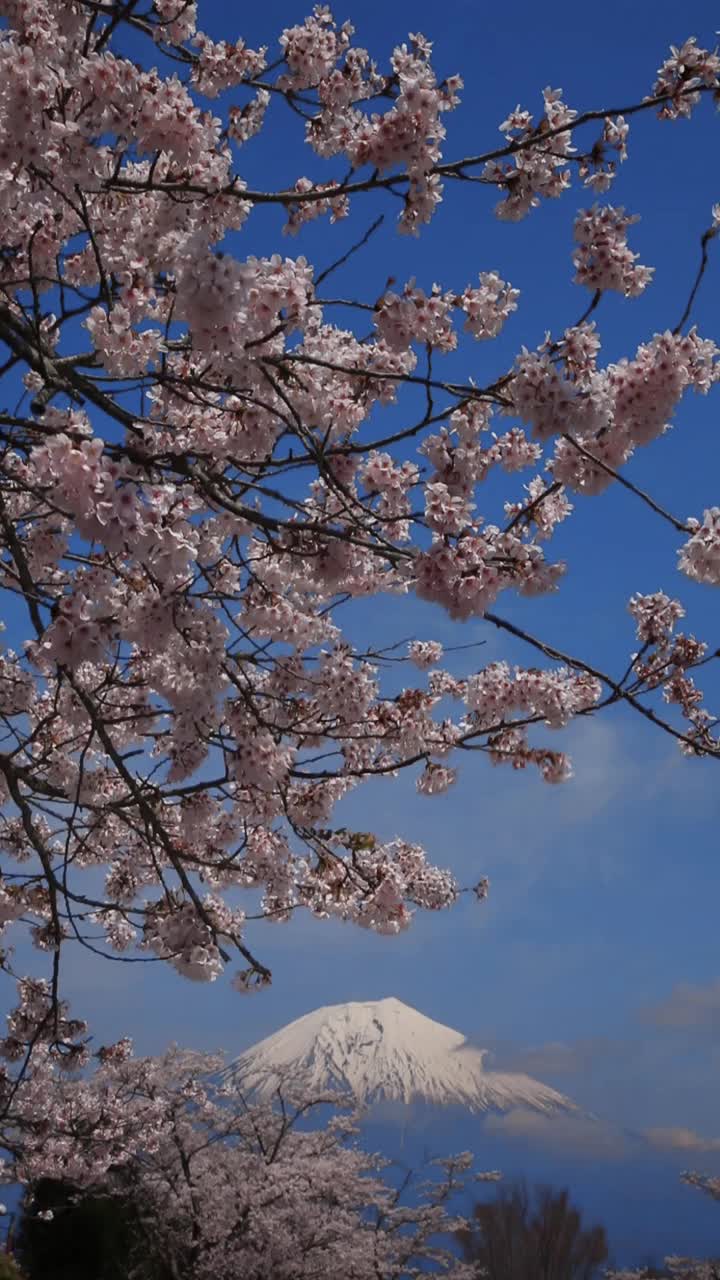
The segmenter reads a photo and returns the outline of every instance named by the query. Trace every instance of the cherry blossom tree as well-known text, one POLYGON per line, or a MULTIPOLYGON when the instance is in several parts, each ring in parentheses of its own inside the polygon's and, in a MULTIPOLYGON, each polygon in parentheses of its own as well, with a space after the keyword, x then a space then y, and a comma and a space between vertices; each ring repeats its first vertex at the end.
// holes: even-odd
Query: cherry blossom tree
POLYGON ((637 113, 656 114, 659 131, 706 108, 719 91, 720 58, 689 38, 623 108, 577 110, 546 88, 537 115, 516 107, 480 154, 445 158, 446 122, 461 102, 462 80, 434 69, 431 43, 420 33, 376 61, 322 5, 265 49, 207 37, 190 0, 0 0, 0 208, 0 338, 5 395, 0 420, 0 576, 15 645, 0 655, 2 822, 1 922, 44 954, 48 969, 28 977, 4 951, 2 965, 20 990, 3 1042, 2 1108, 9 1117, 35 1052, 75 1069, 88 1061, 85 1024, 64 1003, 62 957, 68 943, 107 956, 157 958, 194 981, 213 981, 239 956, 232 984, 244 992, 271 981, 253 938, 252 918, 283 921, 299 909, 391 934, 408 926, 414 910, 450 907, 462 888, 416 844, 338 825, 334 807, 363 781, 415 769, 421 796, 446 792, 470 752, 557 783, 571 776, 569 757, 542 736, 610 706, 625 704, 694 756, 720 756, 716 725, 694 675, 714 655, 704 642, 677 629, 685 609, 668 593, 634 594, 616 673, 604 671, 507 619, 499 602, 511 592, 530 598, 560 590, 565 566, 548 552, 554 531, 579 505, 621 485, 677 533, 680 573, 709 586, 720 584, 720 507, 681 519, 623 474, 630 457, 662 436, 685 393, 707 394, 718 379, 718 348, 691 325, 720 214, 711 210, 683 316, 616 363, 603 363, 596 315, 606 292, 634 297, 651 286, 653 272, 631 248, 635 215, 605 202, 637 113), (282 209, 291 236, 315 218, 350 227, 369 197, 399 211, 397 233, 415 235, 437 215, 446 185, 459 183, 480 206, 494 189, 497 216, 514 222, 571 190, 582 203, 571 251, 583 314, 483 383, 442 378, 442 354, 494 339, 520 305, 517 290, 486 263, 476 279, 424 290, 415 281, 383 283, 374 297, 336 298, 333 282, 378 227, 364 225, 320 271, 301 256, 251 257, 242 250, 244 225, 282 209), (454 620, 474 619, 527 645, 528 666, 496 660, 459 679, 435 638, 415 639, 401 652, 381 633, 370 647, 356 644, 342 607, 391 595, 430 602, 454 620), (283 111, 288 132, 307 142, 307 169, 289 189, 254 189, 242 179, 244 146, 261 146, 266 122, 283 111), (506 477, 506 501, 482 512, 482 484, 487 476, 506 477), (387 669, 402 661, 406 684, 389 692, 387 669))
POLYGON ((60 1216, 88 1196, 108 1200, 129 1227, 119 1274, 130 1277, 192 1277, 198 1280, 306 1280, 320 1276, 343 1276, 350 1280, 380 1280, 439 1272, 464 1280, 472 1273, 440 1239, 461 1223, 446 1210, 446 1203, 459 1189, 472 1160, 468 1154, 435 1163, 442 1166, 416 1188, 412 1203, 407 1203, 408 1178, 395 1185, 382 1176, 383 1162, 353 1146, 353 1118, 338 1109, 338 1097, 280 1101, 279 1107, 246 1102, 233 1082, 223 1084, 223 1059, 173 1049, 158 1059, 132 1059, 125 1043, 106 1053, 95 1074, 83 1083, 60 1079, 48 1053, 34 1080, 25 1079, 16 1096, 13 1115, 22 1139, 14 1173, 29 1185, 24 1232, 53 1228, 53 1212, 32 1201, 37 1181, 55 1177, 65 1189, 60 1216), (323 1102, 332 1102, 335 1116, 321 1127, 302 1126, 323 1102))

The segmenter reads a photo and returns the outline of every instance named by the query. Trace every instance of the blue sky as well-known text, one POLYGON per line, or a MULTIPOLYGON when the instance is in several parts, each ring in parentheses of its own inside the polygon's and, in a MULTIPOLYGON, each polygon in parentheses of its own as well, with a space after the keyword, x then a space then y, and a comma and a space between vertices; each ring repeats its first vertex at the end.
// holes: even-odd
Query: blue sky
MULTIPOLYGON (((100 1040, 127 1029, 141 1051, 159 1051, 169 1040, 236 1051, 319 1004, 392 995, 496 1048, 497 1063, 523 1064, 594 1111, 632 1129, 677 1126, 720 1137, 720 1004, 718 940, 718 762, 685 762, 672 742, 625 712, 576 724, 566 735, 575 762, 575 781, 560 789, 469 759, 456 789, 436 800, 416 796, 411 778, 365 787, 342 806, 341 821, 417 840, 469 885, 484 873, 492 878, 492 898, 480 907, 469 896, 450 914, 419 917, 408 935, 389 940, 306 920, 255 930, 254 948, 276 973, 273 989, 244 1001, 223 981, 201 989, 156 966, 107 966, 87 954, 70 958, 71 990, 100 1040)), ((713 45, 717 4, 606 0, 601 7, 560 0, 550 7, 522 0, 510 6, 450 0, 444 4, 347 0, 335 12, 356 22, 357 36, 383 64, 394 42, 419 29, 434 40, 437 70, 464 75, 463 104, 448 120, 447 159, 496 145, 498 124, 517 103, 536 109, 543 86, 563 87, 567 101, 579 110, 632 103, 648 92, 669 44, 692 34, 713 45)), ((518 310, 498 342, 475 347, 440 367, 484 380, 504 370, 522 344, 532 347, 578 318, 589 297, 571 283, 572 225, 577 209, 592 202, 578 187, 514 225, 493 218, 494 192, 457 184, 419 241, 394 233, 395 202, 358 201, 348 225, 316 224, 292 240, 280 240, 280 214, 258 212, 232 246, 237 253, 303 253, 320 268, 346 249, 382 207, 387 223, 363 253, 335 278, 333 288, 372 302, 391 275, 460 289, 484 270, 496 270, 522 291, 518 310)), ((718 592, 694 586, 675 572, 676 535, 620 489, 579 505, 551 548, 571 566, 561 593, 542 601, 514 602, 500 611, 532 624, 542 637, 619 673, 634 643, 625 603, 633 591, 665 590, 686 602, 690 631, 720 644, 718 592)), ((649 116, 632 121, 629 159, 608 199, 642 215, 629 241, 656 270, 655 282, 639 300, 604 299, 597 316, 605 360, 616 359, 679 319, 697 266, 700 238, 720 193, 717 162, 720 122, 706 101, 691 123, 661 124, 649 116)), ((629 474, 683 518, 720 501, 717 394, 683 403, 672 432, 632 463, 629 474)), ((353 633, 388 642, 412 635, 460 644, 483 641, 485 648, 458 655, 453 669, 463 673, 496 657, 532 661, 479 622, 456 626, 430 607, 396 600, 353 608, 353 633)), ((271 120, 267 139, 244 149, 241 171, 253 186, 284 187, 300 173, 319 173, 311 154, 286 143, 287 116, 271 120)), ((306 10, 295 2, 242 6, 238 27, 219 0, 200 0, 201 25, 213 34, 269 44, 306 10)), ((717 252, 694 314, 700 333, 720 339, 717 252)), ((687 1162, 710 1168, 720 1157, 700 1152, 687 1162)))

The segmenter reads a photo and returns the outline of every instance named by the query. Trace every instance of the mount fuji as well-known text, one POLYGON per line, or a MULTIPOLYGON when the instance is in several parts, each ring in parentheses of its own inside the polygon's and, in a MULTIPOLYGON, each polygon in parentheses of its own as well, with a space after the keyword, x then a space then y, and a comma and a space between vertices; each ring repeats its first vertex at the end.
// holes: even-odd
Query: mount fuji
POLYGON ((399 1170, 423 1167, 430 1153, 475 1150, 480 1167, 502 1170, 506 1179, 518 1178, 569 1188, 591 1219, 605 1223, 617 1254, 637 1266, 651 1253, 707 1254, 717 1249, 717 1206, 679 1183, 679 1172, 688 1163, 686 1150, 661 1152, 642 1136, 595 1117, 562 1094, 527 1075, 486 1069, 487 1050, 473 1046, 462 1033, 435 1021, 393 997, 377 1001, 347 1003, 321 1008, 292 1022, 246 1051, 225 1069, 224 1079, 255 1100, 272 1100, 279 1090, 289 1101, 337 1092, 352 1095, 363 1110, 361 1145, 396 1161, 399 1170))
POLYGON ((460 1106, 475 1113, 522 1108, 545 1113, 578 1110, 568 1098, 526 1075, 485 1070, 487 1051, 473 1047, 461 1033, 432 1020, 393 997, 373 1002, 354 1002, 324 1007, 295 1020, 243 1053, 226 1071, 226 1078, 257 1099, 270 1099, 283 1087, 310 1093, 336 1090, 351 1094, 362 1105, 380 1102, 425 1103, 434 1106, 460 1106))

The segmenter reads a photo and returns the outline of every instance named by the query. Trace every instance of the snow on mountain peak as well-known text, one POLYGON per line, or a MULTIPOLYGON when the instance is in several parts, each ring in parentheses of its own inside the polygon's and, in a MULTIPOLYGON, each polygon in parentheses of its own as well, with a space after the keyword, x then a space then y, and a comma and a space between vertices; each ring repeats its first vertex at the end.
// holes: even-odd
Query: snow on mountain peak
POLYGON ((292 1022, 245 1052, 228 1069, 227 1076, 255 1098, 271 1098, 280 1089, 312 1095, 334 1089, 350 1092, 361 1103, 384 1101, 421 1101, 437 1105, 460 1105, 472 1111, 505 1110, 520 1107, 546 1112, 575 1109, 569 1099, 526 1075, 485 1070, 487 1051, 471 1046, 462 1034, 427 1017, 392 996, 378 1001, 354 1002, 320 1008, 292 1022))

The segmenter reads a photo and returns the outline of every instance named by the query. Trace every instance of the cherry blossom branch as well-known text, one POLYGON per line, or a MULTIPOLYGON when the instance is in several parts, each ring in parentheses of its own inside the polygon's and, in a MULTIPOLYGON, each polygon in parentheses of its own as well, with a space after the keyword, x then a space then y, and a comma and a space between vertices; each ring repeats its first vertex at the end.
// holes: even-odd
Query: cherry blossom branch
MULTIPOLYGON (((658 503, 646 492, 627 479, 622 473, 611 467, 601 459, 588 450, 569 433, 563 433, 562 438, 568 441, 577 452, 595 465, 646 504, 652 510, 672 525, 678 532, 689 533, 690 529, 687 524, 671 514, 658 503)), ((542 499, 547 495, 541 495, 542 499)))
POLYGON ((700 242, 701 254, 699 267, 685 307, 681 317, 674 329, 673 333, 680 333, 689 319, 704 276, 709 263, 709 247, 711 240, 717 236, 719 224, 716 222, 702 234, 700 242))
MULTIPOLYGON (((485 619, 498 629, 506 632, 521 640, 547 657, 561 662, 568 667, 581 671, 600 681, 610 689, 611 695, 604 705, 609 705, 615 702, 625 702, 642 716, 686 746, 694 753, 699 753, 698 742, 689 735, 677 729, 640 701, 637 696, 626 690, 610 676, 594 666, 579 658, 569 655, 556 647, 535 637, 524 629, 492 612, 486 612, 485 619)), ((701 754, 720 759, 720 744, 710 745, 703 743, 701 754)))
MULTIPOLYGON (((662 93, 628 105, 585 111, 559 126, 544 128, 542 134, 506 144, 479 154, 431 166, 428 172, 432 176, 463 180, 463 170, 513 156, 537 146, 539 138, 544 142, 560 135, 571 134, 586 124, 618 116, 626 117, 657 108, 696 94, 715 93, 715 86, 696 85, 676 94, 662 93)), ((262 191, 239 186, 236 178, 219 193, 253 205, 280 205, 285 207, 322 202, 378 190, 391 190, 396 187, 409 185, 411 180, 406 173, 384 176, 374 173, 365 180, 344 181, 303 190, 262 191)), ((206 187, 184 180, 147 183, 138 182, 121 175, 115 175, 104 182, 105 189, 121 191, 129 194, 154 191, 174 196, 186 195, 207 197, 213 193, 206 187)))

